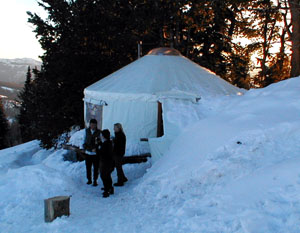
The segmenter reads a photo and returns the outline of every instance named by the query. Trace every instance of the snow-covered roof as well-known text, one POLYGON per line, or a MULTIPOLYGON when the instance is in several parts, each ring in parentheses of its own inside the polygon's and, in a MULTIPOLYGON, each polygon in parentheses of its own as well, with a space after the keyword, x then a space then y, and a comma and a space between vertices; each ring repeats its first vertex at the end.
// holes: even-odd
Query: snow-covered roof
POLYGON ((230 84, 213 73, 193 62, 187 58, 181 55, 179 51, 169 48, 158 48, 151 51, 145 56, 135 61, 97 82, 84 89, 85 99, 88 102, 103 100, 106 101, 122 99, 125 100, 134 100, 138 99, 148 101, 156 101, 160 99, 169 98, 190 99, 195 100, 204 96, 212 96, 221 94, 225 95, 239 93, 240 89, 230 84))

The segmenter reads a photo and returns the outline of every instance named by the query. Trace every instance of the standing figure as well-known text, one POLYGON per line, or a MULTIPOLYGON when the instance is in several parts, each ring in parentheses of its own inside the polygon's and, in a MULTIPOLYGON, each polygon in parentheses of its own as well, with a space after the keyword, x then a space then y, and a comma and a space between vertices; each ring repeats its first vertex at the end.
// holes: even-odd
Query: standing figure
POLYGON ((110 194, 114 194, 114 189, 112 185, 112 181, 111 174, 114 169, 114 161, 112 155, 112 143, 110 139, 110 134, 109 130, 106 129, 101 132, 101 140, 100 145, 98 148, 97 153, 99 154, 100 162, 100 174, 104 187, 103 197, 105 198, 109 196, 110 194))
POLYGON ((115 137, 113 141, 114 143, 114 148, 113 153, 116 169, 117 170, 118 182, 113 185, 118 186, 123 186, 124 184, 124 182, 128 181, 128 180, 125 175, 122 167, 122 163, 125 152, 126 146, 126 137, 124 133, 122 125, 119 123, 115 123, 114 126, 115 137))
POLYGON ((98 129, 97 128, 97 120, 95 119, 91 119, 89 123, 89 127, 85 131, 85 138, 84 142, 83 147, 85 150, 86 157, 85 161, 86 167, 87 184, 92 184, 92 165, 93 167, 93 186, 97 186, 98 173, 99 167, 99 158, 96 152, 97 144, 98 139, 100 134, 100 130, 98 129))

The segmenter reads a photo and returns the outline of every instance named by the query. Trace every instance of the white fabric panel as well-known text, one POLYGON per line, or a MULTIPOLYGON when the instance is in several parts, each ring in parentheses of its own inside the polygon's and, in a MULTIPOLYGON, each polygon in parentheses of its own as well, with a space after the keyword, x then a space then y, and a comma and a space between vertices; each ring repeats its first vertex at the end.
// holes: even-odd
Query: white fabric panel
POLYGON ((122 123, 123 127, 128 140, 133 140, 138 141, 142 138, 156 137, 157 131, 157 102, 128 101, 118 101, 116 102, 112 102, 106 106, 103 106, 103 120, 102 129, 109 129, 112 134, 113 132, 113 125, 116 123, 122 123))

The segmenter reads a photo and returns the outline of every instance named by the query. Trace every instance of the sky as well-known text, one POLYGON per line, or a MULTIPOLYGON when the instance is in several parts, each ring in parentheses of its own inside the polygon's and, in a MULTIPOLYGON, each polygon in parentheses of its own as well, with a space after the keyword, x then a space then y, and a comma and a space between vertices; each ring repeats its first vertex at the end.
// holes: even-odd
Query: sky
POLYGON ((36 0, 1 0, 0 3, 0 58, 6 58, 10 59, 17 58, 32 58, 37 60, 41 60, 38 57, 43 54, 43 50, 42 50, 38 41, 35 37, 35 33, 32 32, 34 28, 31 24, 27 23, 28 15, 27 17, 26 11, 35 12, 43 16, 43 9, 39 7, 36 0))
POLYGON ((39 56, 43 55, 43 52, 37 39, 32 31, 34 30, 33 26, 27 22, 28 18, 26 11, 29 11, 37 13, 42 16, 46 17, 46 14, 41 7, 39 7, 36 0, 0 0, 0 58, 7 58, 11 59, 16 58, 32 58, 40 61, 39 56))

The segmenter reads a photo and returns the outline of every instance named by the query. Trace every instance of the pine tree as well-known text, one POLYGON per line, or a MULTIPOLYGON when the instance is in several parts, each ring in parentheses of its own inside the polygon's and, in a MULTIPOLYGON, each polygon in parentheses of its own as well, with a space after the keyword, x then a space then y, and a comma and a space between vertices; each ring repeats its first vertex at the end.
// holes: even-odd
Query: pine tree
POLYGON ((108 11, 112 6, 105 1, 92 1, 86 0, 70 1, 56 0, 52 1, 48 0, 44 0, 39 4, 50 14, 45 21, 36 14, 28 13, 30 17, 29 21, 36 27, 35 31, 45 53, 41 58, 43 62, 41 70, 36 77, 34 90, 35 96, 34 100, 36 108, 35 121, 37 134, 37 138, 41 140, 44 147, 49 148, 54 145, 56 137, 74 125, 79 125, 83 126, 83 91, 85 87, 105 76, 126 63, 130 62, 130 56, 128 60, 128 54, 118 61, 121 56, 115 52, 117 47, 111 46, 117 44, 116 29, 120 33, 119 28, 115 28, 118 24, 114 21, 115 17, 111 15, 108 11), (128 62, 123 62, 125 57, 128 62))
POLYGON ((299 47, 300 41, 300 0, 288 0, 290 11, 291 17, 292 31, 290 31, 290 37, 292 44, 292 49, 291 68, 291 77, 295 77, 300 75, 300 45, 299 47))
POLYGON ((30 66, 29 66, 27 71, 25 84, 23 89, 18 96, 20 102, 20 104, 21 102, 19 115, 17 117, 20 126, 22 141, 25 142, 29 141, 35 138, 32 129, 33 120, 34 116, 35 108, 33 101, 34 96, 33 93, 33 88, 32 75, 30 66))
POLYGON ((4 111, 3 106, 0 98, 0 149, 3 149, 7 147, 6 139, 6 135, 8 131, 8 123, 4 114, 4 111))
POLYGON ((253 31, 245 34, 245 36, 253 42, 248 46, 252 48, 252 55, 255 51, 255 56, 257 60, 255 69, 257 74, 253 77, 251 77, 251 82, 254 87, 264 87, 272 83, 288 78, 290 70, 290 59, 287 54, 288 44, 287 46, 288 38, 288 34, 286 28, 286 20, 288 13, 286 8, 281 6, 281 1, 261 0, 256 0, 251 2, 251 7, 247 13, 251 15, 250 20, 252 25, 253 31), (274 52, 274 44, 278 44, 280 41, 280 46, 279 51, 274 52))

